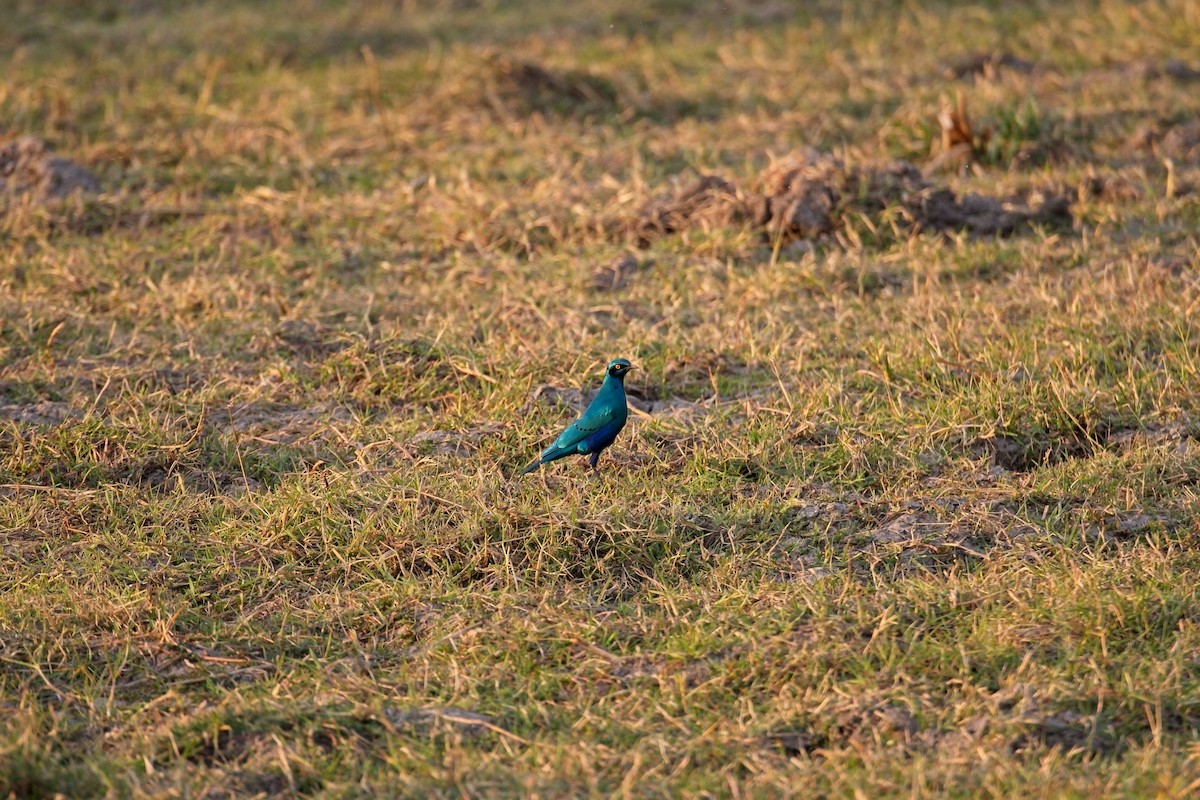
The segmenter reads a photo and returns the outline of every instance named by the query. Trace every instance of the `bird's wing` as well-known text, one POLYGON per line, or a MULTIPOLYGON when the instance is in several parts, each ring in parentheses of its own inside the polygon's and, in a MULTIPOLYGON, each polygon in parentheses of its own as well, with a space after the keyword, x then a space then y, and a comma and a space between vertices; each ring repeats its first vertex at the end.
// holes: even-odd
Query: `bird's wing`
POLYGON ((614 420, 616 411, 608 406, 596 409, 590 408, 564 431, 555 442, 551 449, 559 449, 573 447, 588 436, 614 420))

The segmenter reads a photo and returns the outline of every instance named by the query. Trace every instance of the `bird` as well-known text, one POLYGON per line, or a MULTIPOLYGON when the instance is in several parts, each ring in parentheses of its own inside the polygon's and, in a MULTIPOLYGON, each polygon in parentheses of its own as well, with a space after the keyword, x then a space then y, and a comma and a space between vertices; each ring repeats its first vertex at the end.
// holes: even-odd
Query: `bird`
POLYGON ((602 451, 611 445, 626 423, 628 415, 628 408, 623 379, 635 366, 626 358, 615 358, 608 363, 605 378, 599 390, 582 415, 565 430, 538 458, 523 469, 521 475, 531 472, 544 464, 572 454, 590 455, 589 466, 596 471, 599 457, 602 451))

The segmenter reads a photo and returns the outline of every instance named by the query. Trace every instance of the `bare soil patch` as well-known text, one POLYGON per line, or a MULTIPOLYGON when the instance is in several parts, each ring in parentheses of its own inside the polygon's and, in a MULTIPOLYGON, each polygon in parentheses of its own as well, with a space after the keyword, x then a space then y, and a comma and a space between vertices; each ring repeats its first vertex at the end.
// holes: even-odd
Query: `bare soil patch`
POLYGON ((25 136, 16 138, 0 143, 0 197, 22 196, 40 202, 62 199, 76 193, 93 194, 100 191, 100 182, 92 172, 68 159, 55 155, 45 142, 34 137, 25 136))
POLYGON ((1035 62, 1016 56, 1010 52, 1000 51, 970 52, 955 58, 946 66, 943 74, 945 78, 962 79, 981 77, 988 80, 994 80, 1002 71, 1009 71, 1021 74, 1030 74, 1038 67, 1035 62))

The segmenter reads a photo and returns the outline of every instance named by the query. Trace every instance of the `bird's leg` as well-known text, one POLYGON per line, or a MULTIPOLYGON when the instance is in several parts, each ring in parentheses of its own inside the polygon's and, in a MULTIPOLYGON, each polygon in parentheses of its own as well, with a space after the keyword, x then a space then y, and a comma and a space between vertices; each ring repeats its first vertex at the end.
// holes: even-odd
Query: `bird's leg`
POLYGON ((592 453, 589 459, 589 465, 593 471, 598 471, 598 460, 600 456, 601 452, 597 451, 592 453))

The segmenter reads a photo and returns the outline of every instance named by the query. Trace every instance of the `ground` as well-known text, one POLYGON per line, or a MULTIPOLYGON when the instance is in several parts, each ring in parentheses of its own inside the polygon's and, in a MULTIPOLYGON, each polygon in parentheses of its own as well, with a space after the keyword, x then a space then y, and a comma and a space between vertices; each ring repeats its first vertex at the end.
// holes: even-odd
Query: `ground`
POLYGON ((76 2, 16 0, 0 33, 0 797, 962 797, 1193 797, 1200 786, 1200 6, 1192 2, 873 3, 611 2, 76 2), (631 422, 592 476, 580 458, 514 477, 572 417, 615 356, 633 359, 631 422))

